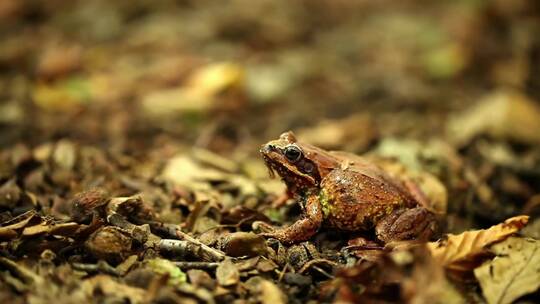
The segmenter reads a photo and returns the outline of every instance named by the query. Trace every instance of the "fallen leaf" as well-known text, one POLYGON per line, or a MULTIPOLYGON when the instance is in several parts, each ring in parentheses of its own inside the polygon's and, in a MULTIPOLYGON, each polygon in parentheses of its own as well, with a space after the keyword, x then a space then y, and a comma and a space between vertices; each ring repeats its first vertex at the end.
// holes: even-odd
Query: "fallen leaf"
POLYGON ((361 113, 349 116, 343 119, 335 120, 324 120, 317 124, 308 128, 300 129, 298 133, 299 137, 312 144, 323 148, 356 151, 364 149, 376 139, 378 133, 373 119, 367 113, 361 113), (357 132, 360 128, 362 132, 357 132))
POLYGON ((57 144, 54 150, 53 155, 54 164, 63 169, 70 170, 75 166, 77 155, 75 145, 71 141, 67 140, 60 140, 57 144))
POLYGON ((99 229, 92 234, 85 243, 86 249, 97 258, 107 260, 107 261, 117 263, 127 257, 131 251, 132 244, 132 240, 128 234, 119 228, 112 226, 107 226, 99 229))
POLYGON ((404 299, 406 303, 418 304, 429 303, 452 303, 459 304, 467 302, 457 289, 447 278, 443 267, 432 257, 424 251, 424 248, 418 248, 416 252, 416 256, 413 256, 410 251, 396 251, 392 253, 393 257, 397 254, 407 254, 411 265, 407 267, 412 267, 412 271, 411 275, 404 278, 402 286, 404 299))
POLYGON ((216 270, 216 277, 219 285, 224 286, 224 287, 234 285, 239 282, 240 276, 239 271, 234 263, 229 259, 227 259, 220 263, 216 270))
POLYGON ((465 144, 477 135, 485 134, 498 139, 509 139, 520 142, 533 144, 540 143, 540 109, 537 103, 526 96, 516 92, 508 91, 503 91, 488 95, 479 102, 479 103, 450 119, 446 129, 450 140, 457 144, 465 144))
POLYGON ((183 155, 178 155, 168 161, 162 173, 163 178, 175 184, 185 186, 197 190, 206 190, 210 189, 209 181, 213 181, 220 180, 218 181, 226 180, 227 174, 216 169, 205 167, 201 165, 190 157, 183 155))
POLYGON ((190 91, 196 91, 196 95, 207 96, 214 96, 225 90, 233 88, 244 88, 245 76, 244 68, 241 66, 231 62, 219 62, 204 66, 195 71, 187 81, 187 85, 190 91))
POLYGON ((504 223, 496 225, 484 230, 467 231, 457 235, 449 234, 445 239, 428 243, 427 245, 433 257, 448 270, 458 272, 465 272, 474 269, 479 263, 478 259, 487 253, 485 248, 490 245, 504 240, 511 235, 517 232, 527 224, 529 217, 524 215, 508 218, 504 223))
POLYGON ((58 112, 70 112, 78 109, 90 101, 91 97, 91 90, 87 79, 74 77, 52 84, 40 83, 36 84, 33 90, 32 95, 34 103, 40 108, 47 111, 58 112))
POLYGON ((267 252, 267 248, 265 240, 262 236, 253 233, 243 232, 236 232, 225 235, 221 241, 221 246, 224 252, 229 256, 238 257, 242 256, 246 256, 253 257, 263 255, 267 252))
POLYGON ((480 284, 484 296, 489 304, 494 303, 502 304, 511 303, 522 296, 536 291, 540 286, 540 241, 531 239, 525 239, 516 237, 512 237, 501 243, 493 245, 490 250, 497 255, 494 259, 485 263, 481 266, 475 269, 474 273, 480 284))
POLYGON ((262 280, 259 285, 260 299, 261 303, 266 304, 277 304, 286 303, 285 299, 287 299, 283 293, 275 284, 270 281, 266 280, 262 280))
POLYGON ((27 227, 23 229, 22 235, 27 237, 30 236, 34 236, 44 234, 64 236, 72 236, 82 227, 78 223, 70 222, 66 223, 62 223, 46 222, 46 221, 36 225, 27 227))
POLYGON ((143 289, 129 286, 118 282, 111 277, 101 274, 99 274, 83 281, 82 281, 80 289, 84 292, 87 300, 94 299, 96 294, 102 294, 106 297, 116 297, 132 303, 144 303, 145 295, 147 291, 143 289))

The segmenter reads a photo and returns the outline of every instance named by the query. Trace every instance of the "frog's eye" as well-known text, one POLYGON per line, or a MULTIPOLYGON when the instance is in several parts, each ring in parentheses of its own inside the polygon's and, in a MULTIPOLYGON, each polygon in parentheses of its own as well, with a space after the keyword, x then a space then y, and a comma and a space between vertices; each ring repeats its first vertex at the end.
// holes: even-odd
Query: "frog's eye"
POLYGON ((300 159, 302 155, 302 151, 296 146, 291 145, 291 146, 286 147, 284 153, 285 157, 291 162, 295 162, 299 160, 300 159))

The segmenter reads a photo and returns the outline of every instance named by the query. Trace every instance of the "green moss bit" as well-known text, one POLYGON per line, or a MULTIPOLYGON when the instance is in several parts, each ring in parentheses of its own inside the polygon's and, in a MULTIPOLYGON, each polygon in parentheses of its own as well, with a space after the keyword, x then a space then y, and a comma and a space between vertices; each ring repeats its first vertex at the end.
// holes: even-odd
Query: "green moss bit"
POLYGON ((161 275, 168 275, 169 278, 167 284, 174 287, 181 285, 187 281, 187 275, 181 270, 172 262, 168 260, 159 258, 155 258, 148 261, 147 260, 147 264, 150 268, 154 272, 161 275))
POLYGON ((324 189, 319 192, 319 196, 318 196, 320 204, 321 204, 324 217, 326 218, 332 211, 332 207, 333 207, 325 190, 324 189))

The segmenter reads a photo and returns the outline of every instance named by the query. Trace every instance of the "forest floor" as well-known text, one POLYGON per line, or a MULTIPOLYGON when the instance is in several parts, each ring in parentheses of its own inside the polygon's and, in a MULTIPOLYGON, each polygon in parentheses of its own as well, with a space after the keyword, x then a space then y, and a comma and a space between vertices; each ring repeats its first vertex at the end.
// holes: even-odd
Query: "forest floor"
POLYGON ((218 1, 30 1, 6 0, 0 1, 0 278, 0 301, 7 303, 271 303, 536 303, 540 302, 540 9, 538 1, 329 1, 218 1), (290 225, 303 216, 299 196, 274 206, 287 188, 279 178, 271 178, 259 151, 262 145, 291 129, 301 141, 326 149, 352 152, 383 163, 384 170, 401 172, 416 183, 436 210, 440 231, 428 242, 408 242, 383 246, 349 246, 350 234, 323 227, 307 241, 289 245, 260 235, 261 222, 278 227, 290 225))

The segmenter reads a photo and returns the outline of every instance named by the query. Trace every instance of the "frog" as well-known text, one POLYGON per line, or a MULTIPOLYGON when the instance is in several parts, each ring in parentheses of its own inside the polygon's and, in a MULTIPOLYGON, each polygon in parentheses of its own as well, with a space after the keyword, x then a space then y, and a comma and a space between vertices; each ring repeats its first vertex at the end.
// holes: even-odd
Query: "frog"
POLYGON ((410 183, 406 183, 391 176, 376 164, 361 156, 343 151, 328 151, 313 145, 298 140, 291 130, 280 135, 278 139, 272 140, 261 146, 260 153, 272 177, 279 175, 286 186, 286 195, 299 202, 304 215, 288 227, 282 228, 271 227, 269 232, 262 233, 263 236, 276 239, 283 243, 291 244, 309 240, 323 227, 351 233, 359 233, 375 237, 367 242, 383 245, 403 241, 426 241, 433 237, 437 229, 436 215, 428 207, 426 196, 416 187, 410 183))

